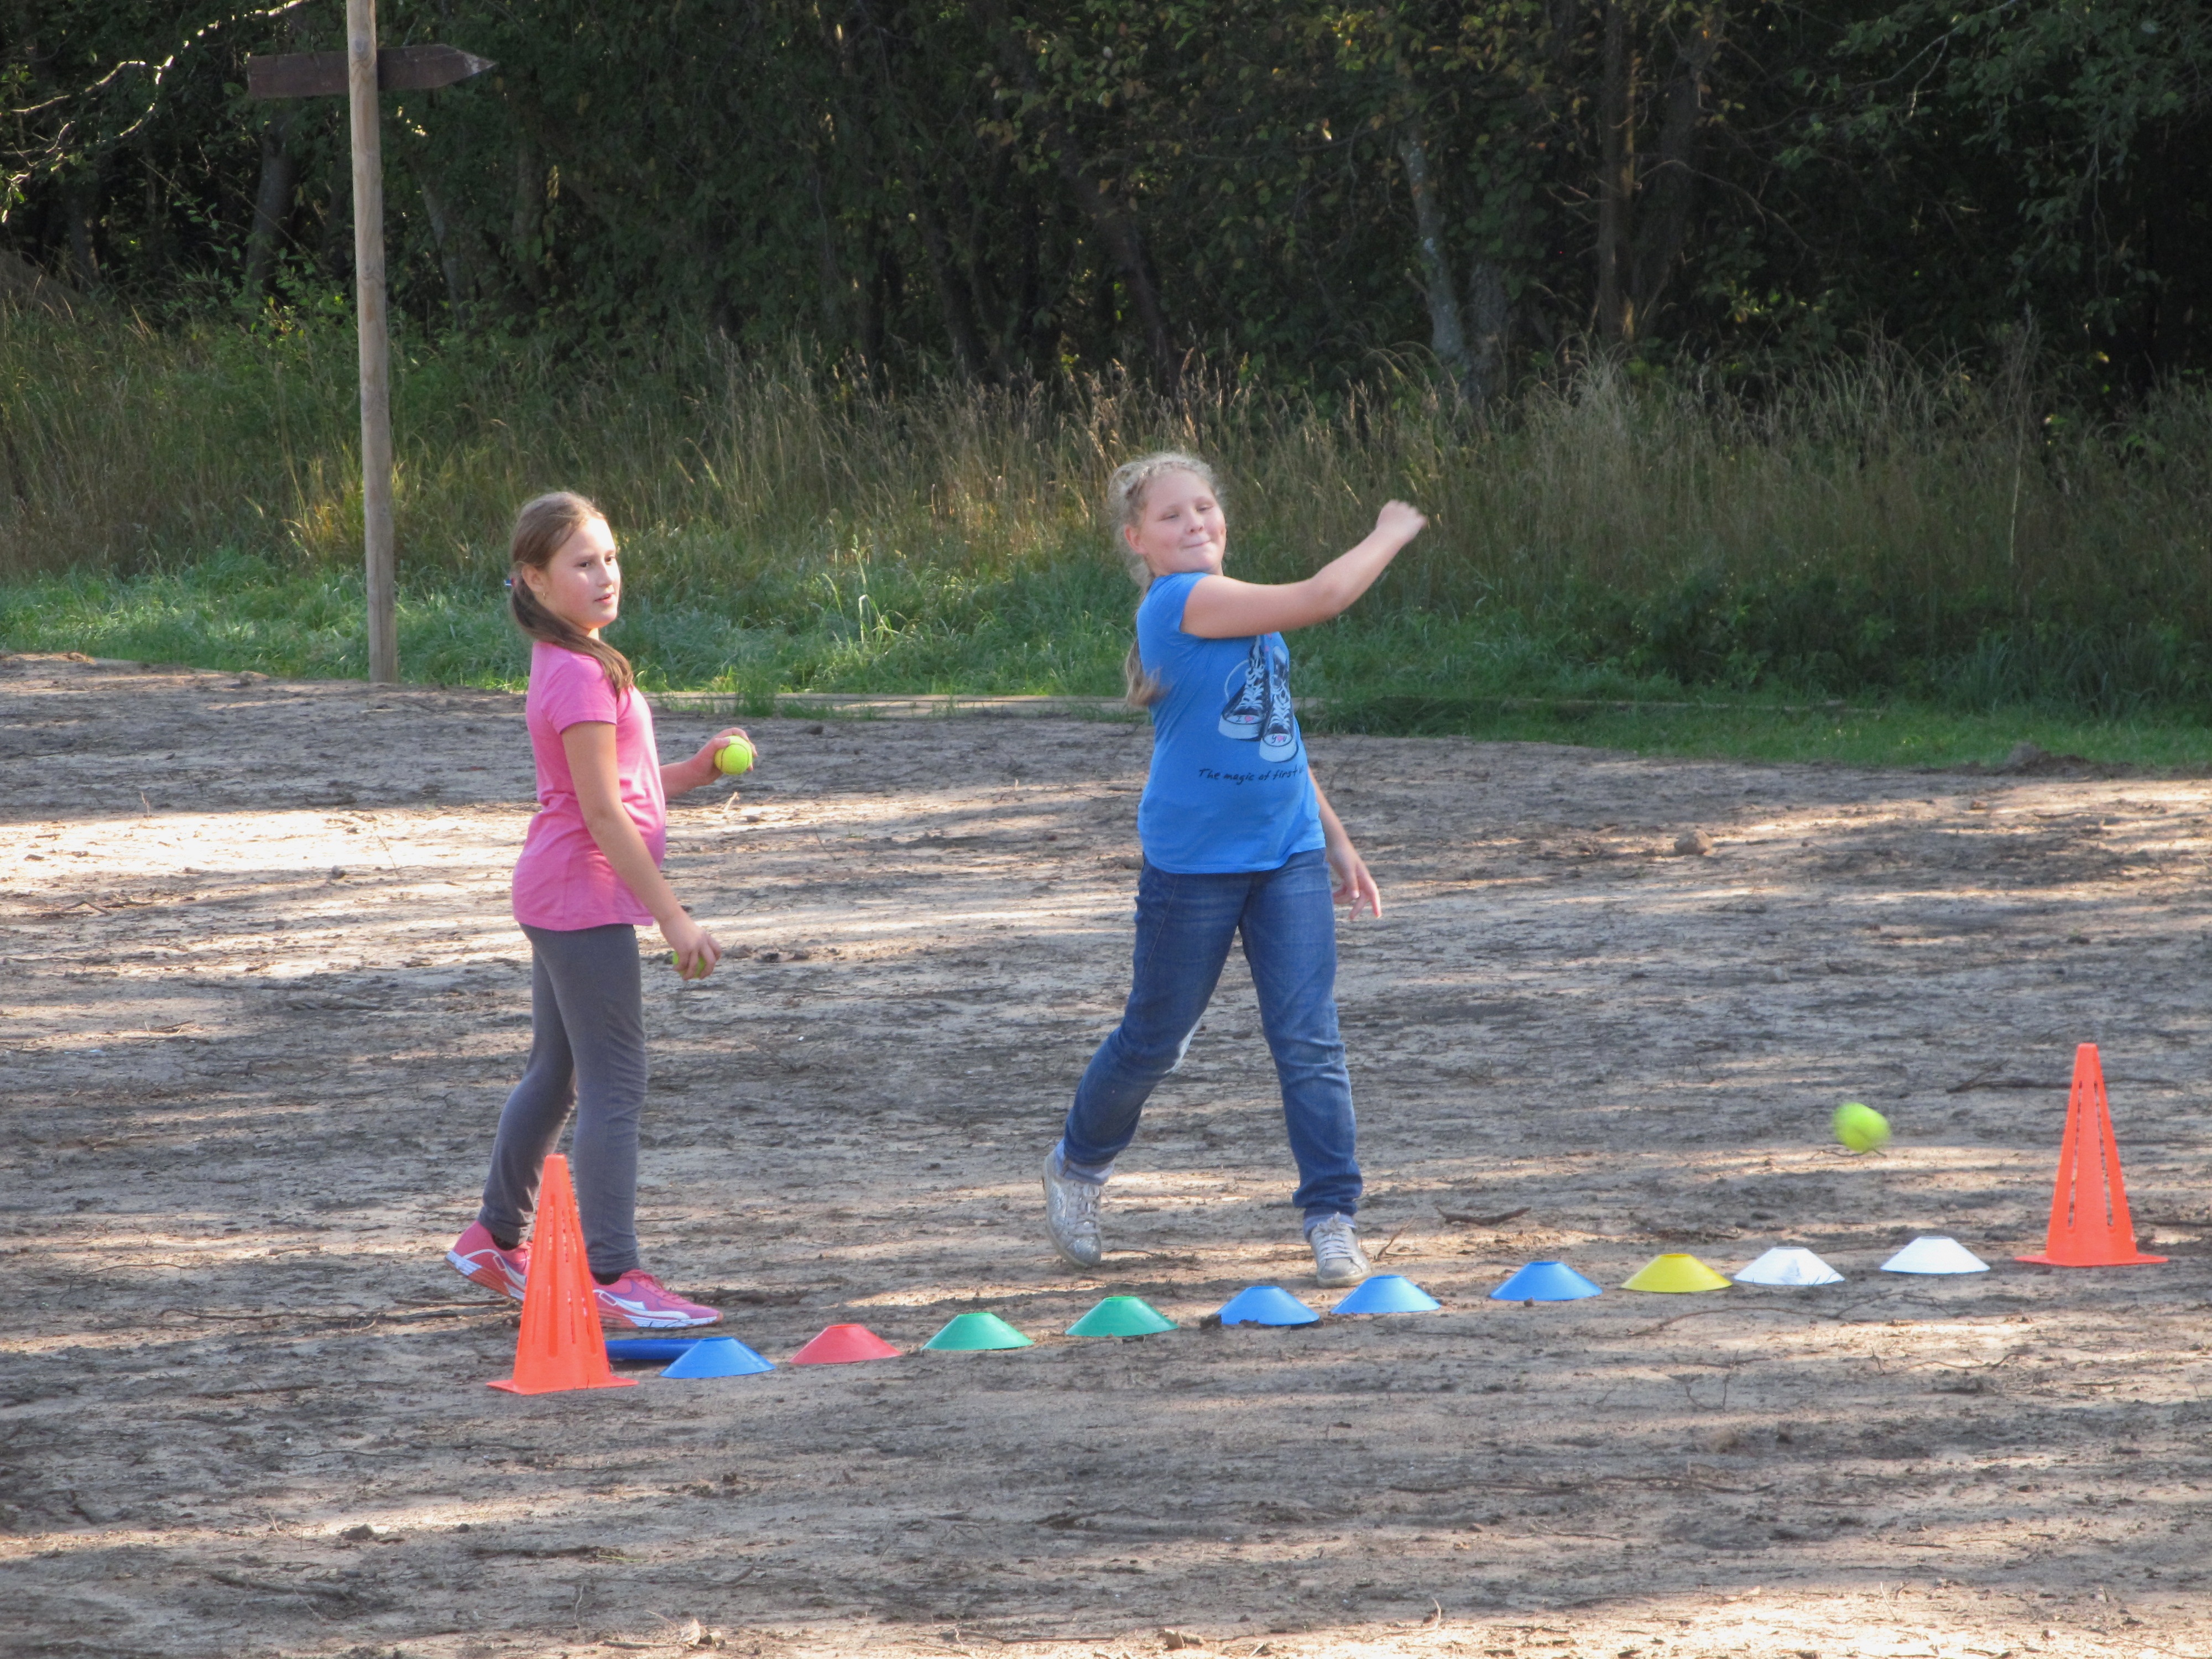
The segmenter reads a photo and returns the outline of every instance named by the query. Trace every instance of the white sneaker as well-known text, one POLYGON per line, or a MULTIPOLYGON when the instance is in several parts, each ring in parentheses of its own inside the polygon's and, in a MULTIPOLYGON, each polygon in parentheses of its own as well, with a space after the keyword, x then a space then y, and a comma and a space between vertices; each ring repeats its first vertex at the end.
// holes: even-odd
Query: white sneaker
POLYGON ((1326 1288, 1358 1283, 1370 1274, 1370 1265, 1358 1244, 1353 1220, 1340 1213, 1334 1214, 1308 1229, 1306 1237, 1314 1251, 1317 1281, 1326 1288))
POLYGON ((1061 1173, 1060 1152, 1056 1146, 1047 1157, 1042 1173, 1047 1230, 1056 1252, 1072 1266, 1086 1269, 1096 1267, 1103 1257, 1099 1218, 1103 1183, 1080 1181, 1061 1173))

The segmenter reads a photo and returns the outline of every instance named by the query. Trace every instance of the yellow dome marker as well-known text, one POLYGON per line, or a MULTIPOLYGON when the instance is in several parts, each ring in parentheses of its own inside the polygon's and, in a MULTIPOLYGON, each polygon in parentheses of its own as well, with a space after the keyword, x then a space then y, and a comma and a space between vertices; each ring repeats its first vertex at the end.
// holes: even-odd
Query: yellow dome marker
POLYGON ((1686 1253, 1667 1253, 1657 1256, 1624 1284, 1623 1289, 1639 1291, 1668 1293, 1692 1293, 1728 1289, 1730 1282, 1694 1255, 1686 1253))

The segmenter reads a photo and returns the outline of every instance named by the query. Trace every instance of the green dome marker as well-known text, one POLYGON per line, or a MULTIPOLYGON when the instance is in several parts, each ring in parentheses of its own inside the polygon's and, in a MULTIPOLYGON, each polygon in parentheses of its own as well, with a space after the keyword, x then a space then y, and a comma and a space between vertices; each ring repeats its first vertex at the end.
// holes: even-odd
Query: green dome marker
POLYGON ((923 1345, 925 1350, 964 1352, 1014 1349, 1032 1346, 1032 1340, 1023 1334, 995 1314, 988 1312, 972 1312, 957 1316, 923 1345))
POLYGON ((1067 1330, 1066 1334, 1078 1337, 1139 1337, 1180 1328, 1139 1297, 1123 1295, 1103 1298, 1067 1330))

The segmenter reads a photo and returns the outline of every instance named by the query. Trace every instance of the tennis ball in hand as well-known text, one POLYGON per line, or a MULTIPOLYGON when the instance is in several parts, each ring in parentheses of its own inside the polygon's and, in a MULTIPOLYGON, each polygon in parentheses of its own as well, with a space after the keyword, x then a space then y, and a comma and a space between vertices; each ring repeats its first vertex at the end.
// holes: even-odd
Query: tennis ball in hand
POLYGON ((1887 1121, 1881 1115, 1861 1103, 1845 1103, 1837 1108, 1832 1118, 1832 1129, 1838 1141, 1853 1152, 1865 1152, 1877 1150, 1887 1144, 1892 1132, 1887 1121))
POLYGON ((715 762, 718 769, 723 775, 738 775, 750 770, 754 764, 756 751, 748 740, 742 737, 734 737, 716 754, 715 762))

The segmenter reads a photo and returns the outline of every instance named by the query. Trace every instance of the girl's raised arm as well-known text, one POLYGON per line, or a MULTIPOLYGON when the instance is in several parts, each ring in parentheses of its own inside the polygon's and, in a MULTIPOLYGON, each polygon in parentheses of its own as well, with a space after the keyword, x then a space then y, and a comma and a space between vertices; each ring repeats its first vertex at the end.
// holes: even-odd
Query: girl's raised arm
POLYGON ((1181 623, 1182 631, 1198 637, 1220 639, 1294 630, 1329 620, 1350 607, 1376 580, 1395 556, 1428 522, 1412 505, 1394 499, 1382 508, 1374 530, 1359 544, 1304 580, 1275 586, 1246 583, 1218 574, 1205 575, 1189 592, 1181 623))

